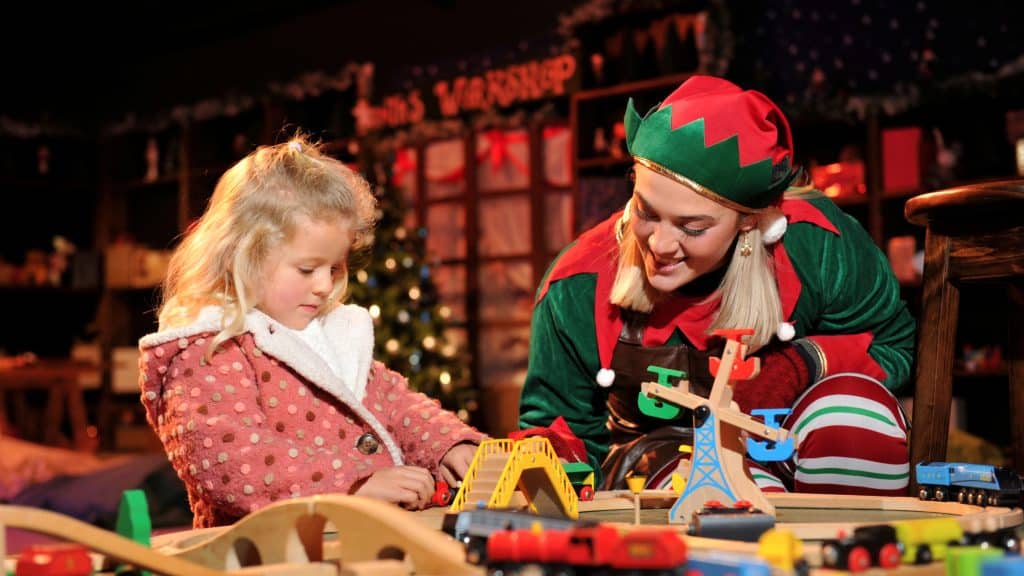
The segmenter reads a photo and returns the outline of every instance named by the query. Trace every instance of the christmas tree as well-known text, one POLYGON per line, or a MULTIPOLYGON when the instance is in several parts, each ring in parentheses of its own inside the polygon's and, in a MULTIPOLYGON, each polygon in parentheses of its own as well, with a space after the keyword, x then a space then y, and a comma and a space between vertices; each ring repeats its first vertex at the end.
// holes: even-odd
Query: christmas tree
POLYGON ((349 302, 368 308, 375 323, 375 356, 391 369, 407 377, 410 387, 436 399, 446 408, 456 413, 465 421, 472 419, 477 405, 471 385, 465 352, 447 337, 451 310, 441 302, 425 257, 426 228, 408 229, 403 223, 406 210, 400 189, 392 184, 390 176, 390 162, 376 161, 372 173, 377 179, 378 220, 371 249, 357 260, 349 286, 349 302))

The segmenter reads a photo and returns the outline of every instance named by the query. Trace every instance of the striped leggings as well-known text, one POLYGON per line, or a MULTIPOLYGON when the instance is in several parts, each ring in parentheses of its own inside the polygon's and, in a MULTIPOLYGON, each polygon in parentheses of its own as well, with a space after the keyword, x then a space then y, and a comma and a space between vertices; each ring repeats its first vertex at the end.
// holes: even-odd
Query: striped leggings
POLYGON ((748 462, 755 481, 764 492, 782 492, 893 495, 906 495, 909 479, 908 424, 898 400, 878 381, 862 374, 844 373, 830 376, 819 381, 798 398, 782 426, 789 430, 794 440, 795 453, 788 461, 769 463, 748 462))

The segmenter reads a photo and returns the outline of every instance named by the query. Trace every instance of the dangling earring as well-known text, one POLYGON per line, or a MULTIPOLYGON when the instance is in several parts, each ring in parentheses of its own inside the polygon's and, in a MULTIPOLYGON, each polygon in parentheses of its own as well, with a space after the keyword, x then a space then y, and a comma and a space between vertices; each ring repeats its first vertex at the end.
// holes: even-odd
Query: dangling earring
POLYGON ((746 257, 751 255, 752 251, 752 246, 749 237, 749 232, 742 232, 742 238, 740 248, 740 255, 746 257))

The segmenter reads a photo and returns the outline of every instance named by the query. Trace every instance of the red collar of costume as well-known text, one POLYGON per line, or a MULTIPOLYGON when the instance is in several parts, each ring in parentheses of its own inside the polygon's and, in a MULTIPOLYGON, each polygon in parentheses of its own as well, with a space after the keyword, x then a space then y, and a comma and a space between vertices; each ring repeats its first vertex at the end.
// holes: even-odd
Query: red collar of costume
MULTIPOLYGON (((563 254, 538 293, 538 300, 543 298, 552 283, 577 274, 593 273, 597 275, 594 316, 601 367, 610 367, 612 353, 622 327, 622 321, 618 307, 610 304, 610 294, 617 267, 618 246, 615 237, 615 225, 622 212, 618 212, 580 236, 575 245, 563 254)), ((705 331, 712 321, 719 301, 702 302, 700 298, 680 298, 672 299, 660 305, 651 316, 644 333, 644 346, 662 346, 678 328, 697 349, 705 349, 707 344, 705 331)), ((769 247, 773 256, 777 280, 785 318, 790 319, 801 292, 801 283, 781 241, 769 247)), ((805 200, 784 200, 780 206, 790 225, 799 222, 807 222, 839 235, 839 230, 820 210, 805 200)))

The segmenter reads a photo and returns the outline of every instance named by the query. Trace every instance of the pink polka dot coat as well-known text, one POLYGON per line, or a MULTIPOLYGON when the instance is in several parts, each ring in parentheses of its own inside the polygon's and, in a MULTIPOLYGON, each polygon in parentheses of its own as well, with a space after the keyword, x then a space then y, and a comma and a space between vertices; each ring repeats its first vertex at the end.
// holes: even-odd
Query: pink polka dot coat
POLYGON ((197 321, 186 327, 157 332, 140 340, 140 385, 147 418, 159 436, 171 462, 187 488, 196 528, 227 524, 278 499, 333 492, 346 493, 358 481, 383 468, 404 464, 425 467, 437 477, 439 461, 454 444, 481 441, 482 434, 466 425, 431 398, 408 389, 405 378, 372 360, 373 341, 372 322, 365 308, 343 306, 324 317, 324 328, 340 359, 340 377, 296 335, 257 310, 246 315, 244 333, 222 344, 209 363, 203 358, 221 323, 217 308, 205 308, 197 321))

